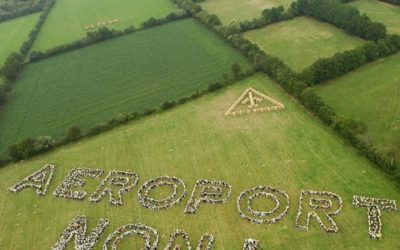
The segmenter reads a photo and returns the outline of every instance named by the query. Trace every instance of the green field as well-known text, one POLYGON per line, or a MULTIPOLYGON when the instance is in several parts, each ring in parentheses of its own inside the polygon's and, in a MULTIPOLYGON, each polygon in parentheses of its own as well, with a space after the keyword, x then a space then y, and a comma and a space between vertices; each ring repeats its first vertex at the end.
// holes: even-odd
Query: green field
POLYGON ((170 0, 115 0, 111 1, 107 0, 57 0, 55 5, 51 11, 46 22, 43 27, 34 45, 33 50, 45 50, 59 45, 77 40, 86 35, 85 25, 97 24, 100 21, 106 21, 112 19, 119 18, 119 23, 106 26, 111 29, 122 29, 132 25, 139 27, 145 21, 151 17, 160 18, 165 16, 172 12, 176 11, 176 9, 170 0))
MULTIPOLYGON (((186 229, 193 241, 197 241, 202 233, 211 232, 216 238, 215 249, 241 249, 245 238, 253 237, 260 240, 264 249, 398 249, 400 245, 398 241, 400 214, 383 212, 382 217, 384 237, 381 241, 369 239, 366 209, 352 207, 351 201, 354 194, 395 199, 400 200, 399 191, 376 169, 333 135, 269 80, 259 74, 217 93, 208 95, 167 112, 155 115, 104 134, 57 150, 46 155, 0 169, 0 245, 2 249, 49 249, 57 240, 59 235, 76 215, 88 215, 90 231, 100 217, 110 218, 111 224, 100 239, 99 247, 105 240, 107 235, 123 224, 141 222, 158 229, 161 236, 160 250, 164 248, 171 232, 176 228, 186 229), (213 205, 201 204, 198 215, 184 215, 183 211, 188 198, 178 205, 166 211, 153 212, 142 207, 137 200, 137 188, 124 196, 124 207, 110 207, 106 197, 101 203, 91 204, 87 199, 81 202, 57 198, 50 195, 71 169, 78 166, 83 167, 136 171, 140 177, 139 186, 149 179, 164 175, 177 176, 184 181, 189 195, 196 180, 204 178, 227 181, 233 188, 232 198, 225 205, 213 205), (289 193, 291 206, 287 217, 277 225, 254 225, 240 218, 236 208, 236 197, 244 190, 259 185, 277 186, 289 193), (338 194, 345 200, 341 215, 335 217, 340 232, 334 235, 325 233, 313 219, 309 232, 301 232, 294 229, 300 189, 327 190, 338 194), (287 109, 276 112, 245 115, 238 117, 228 117, 223 114, 247 87, 252 87, 284 103, 287 109), (7 191, 10 186, 48 163, 54 164, 58 167, 46 197, 38 197, 32 189, 16 194, 7 191)), ((88 185, 85 189, 91 194, 100 181, 88 179, 88 185)), ((135 249, 134 238, 130 238, 120 249, 135 249)))
POLYGON ((0 65, 3 65, 6 59, 11 52, 19 52, 20 47, 23 42, 27 40, 30 32, 32 30, 36 23, 40 14, 34 14, 14 19, 4 22, 0 22, 0 65))
POLYGON ((369 135, 386 151, 397 151, 398 158, 400 161, 400 58, 400 54, 372 63, 340 78, 316 88, 318 94, 320 94, 337 112, 366 123, 369 129, 369 135))
POLYGON ((207 1, 201 2, 201 6, 210 13, 218 15, 222 22, 227 23, 234 21, 238 21, 251 20, 261 16, 262 10, 282 5, 286 8, 289 7, 293 0, 205 0, 207 1))
POLYGON ((241 64, 244 70, 250 69, 250 65, 245 58, 228 46, 209 30, 191 19, 186 19, 118 38, 46 60, 28 65, 19 79, 10 95, 10 100, 0 115, 0 150, 2 157, 8 145, 28 137, 47 135, 58 137, 65 134, 69 126, 78 125, 85 130, 120 115, 156 107, 166 100, 177 100, 184 96, 189 96, 197 90, 203 90, 210 84, 223 79, 223 73, 230 74, 232 64, 236 62, 241 64))
POLYGON ((389 33, 393 33, 400 34, 400 7, 398 6, 386 3, 376 0, 356 0, 358 1, 353 1, 349 3, 349 4, 354 6, 362 12, 367 14, 372 20, 377 21, 383 23, 386 27, 389 33))
POLYGON ((322 23, 314 19, 305 17, 300 17, 290 20, 270 25, 263 28, 251 31, 245 33, 245 37, 256 43, 267 53, 278 57, 295 70, 299 72, 304 69, 318 59, 324 57, 328 57, 332 56, 336 53, 347 49, 351 49, 363 43, 363 40, 347 34, 343 31, 333 26, 326 23, 322 23))

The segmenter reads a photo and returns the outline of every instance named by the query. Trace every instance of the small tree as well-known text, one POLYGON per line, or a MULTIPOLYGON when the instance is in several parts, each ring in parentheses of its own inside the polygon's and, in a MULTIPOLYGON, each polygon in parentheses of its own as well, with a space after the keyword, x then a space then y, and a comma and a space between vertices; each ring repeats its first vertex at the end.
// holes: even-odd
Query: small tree
POLYGON ((176 104, 175 102, 171 101, 164 101, 166 102, 162 103, 161 108, 162 110, 166 110, 171 108, 175 106, 176 104))
POLYGON ((35 140, 31 138, 28 138, 24 140, 17 144, 11 145, 9 148, 9 154, 12 160, 15 161, 21 160, 29 157, 35 154, 35 140))
POLYGON ((73 141, 79 139, 81 136, 81 129, 77 126, 73 126, 68 130, 66 139, 69 141, 73 141))
POLYGON ((241 67, 239 63, 234 63, 231 68, 233 73, 234 79, 236 79, 236 80, 240 78, 241 72, 241 67))
POLYGON ((22 159, 22 156, 20 152, 19 153, 18 145, 16 144, 14 144, 10 146, 9 149, 8 148, 10 158, 14 161, 17 161, 22 159))

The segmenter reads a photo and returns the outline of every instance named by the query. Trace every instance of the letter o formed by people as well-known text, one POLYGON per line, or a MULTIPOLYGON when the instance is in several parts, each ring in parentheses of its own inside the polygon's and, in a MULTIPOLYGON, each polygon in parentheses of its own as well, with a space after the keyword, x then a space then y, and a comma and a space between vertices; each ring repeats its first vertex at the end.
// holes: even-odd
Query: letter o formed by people
POLYGON ((257 186, 257 187, 245 190, 241 193, 237 199, 237 207, 241 217, 253 223, 258 224, 273 224, 277 223, 283 219, 287 214, 289 210, 289 197, 287 193, 279 189, 274 187, 264 186, 257 186), (254 208, 254 202, 258 199, 263 199, 269 199, 273 201, 275 205, 273 208, 268 211, 259 211, 254 208))
POLYGON ((186 190, 184 182, 180 179, 176 177, 162 176, 148 181, 142 185, 138 192, 139 202, 146 208, 153 210, 160 210, 167 209, 177 204, 182 201, 186 194, 186 190), (150 192, 162 186, 170 186, 173 190, 172 194, 167 197, 163 199, 155 199, 150 197, 150 192))

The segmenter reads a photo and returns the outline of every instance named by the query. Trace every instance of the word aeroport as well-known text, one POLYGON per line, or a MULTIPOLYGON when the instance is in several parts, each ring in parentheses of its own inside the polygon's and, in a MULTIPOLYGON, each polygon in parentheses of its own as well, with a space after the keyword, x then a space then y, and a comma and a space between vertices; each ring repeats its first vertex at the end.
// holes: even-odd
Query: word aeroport
MULTIPOLYGON (((101 202, 105 196, 108 196, 110 206, 123 206, 123 195, 133 190, 139 182, 139 175, 133 172, 112 170, 104 177, 103 169, 81 168, 74 168, 69 173, 53 192, 55 197, 81 201, 85 199, 88 193, 82 189, 86 183, 85 178, 101 179, 96 190, 89 198, 89 202, 101 202)), ((289 195, 279 188, 267 186, 257 186, 243 191, 237 196, 236 204, 239 216, 251 223, 258 224, 273 224, 278 223, 285 218, 289 210, 289 195), (264 199, 276 205, 270 211, 260 211, 255 208, 255 201, 264 199)), ((333 218, 341 213, 343 202, 342 198, 337 194, 325 191, 301 190, 300 195, 295 225, 296 230, 308 231, 311 220, 315 220, 326 233, 338 233, 339 228, 333 218)), ((138 189, 137 197, 140 204, 145 208, 155 211, 168 209, 177 205, 183 201, 187 193, 185 183, 177 177, 169 176, 161 176, 145 182, 138 189), (152 198, 152 191, 164 187, 169 187, 172 191, 170 195, 162 199, 152 198)), ((203 179, 196 182, 183 212, 187 214, 197 214, 203 204, 225 204, 231 199, 232 189, 230 184, 224 181, 203 179)), ((366 208, 368 220, 369 236, 373 239, 381 239, 382 235, 381 211, 397 211, 396 201, 387 199, 366 197, 355 195, 352 202, 354 207, 366 208)), ((28 188, 35 189, 36 193, 42 196, 46 195, 56 169, 55 165, 45 165, 44 167, 28 176, 10 188, 11 192, 17 193, 28 188)), ((146 249, 151 249, 158 244, 158 236, 157 231, 143 224, 132 224, 123 226, 107 238, 105 250, 109 244, 111 249, 117 249, 116 245, 127 235, 138 234, 146 238, 146 249)), ((78 216, 63 233, 55 249, 63 249, 75 234, 75 245, 85 245, 90 250, 96 242, 95 238, 86 237, 86 218, 78 216)), ((100 235, 108 224, 108 220, 102 219, 90 236, 100 235)), ((210 250, 215 238, 206 235, 203 243, 199 244, 210 250)), ((243 244, 257 250, 258 240, 249 239, 243 244)), ((185 240, 188 236, 183 230, 174 232, 175 237, 182 236, 185 240)), ((172 235, 168 246, 172 246, 176 239, 172 235)))

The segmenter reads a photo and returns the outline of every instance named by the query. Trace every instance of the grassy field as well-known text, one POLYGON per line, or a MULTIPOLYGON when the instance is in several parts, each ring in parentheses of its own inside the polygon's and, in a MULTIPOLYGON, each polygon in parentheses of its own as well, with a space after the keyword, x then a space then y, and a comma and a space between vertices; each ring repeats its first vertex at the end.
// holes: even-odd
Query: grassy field
POLYGON ((193 20, 187 19, 122 37, 29 65, 25 70, 10 95, 10 100, 0 115, 0 152, 3 157, 7 145, 31 136, 49 135, 57 137, 64 135, 69 127, 78 125, 85 130, 117 116, 135 111, 142 111, 148 108, 159 107, 161 103, 167 100, 177 100, 184 96, 189 96, 196 91, 207 88, 209 84, 222 80, 224 73, 230 74, 232 63, 239 62, 244 70, 248 70, 250 66, 247 60, 223 42, 214 34, 193 20))
POLYGON ((33 14, 30 15, 14 19, 4 22, 0 22, 0 65, 2 66, 8 56, 12 52, 18 52, 23 42, 28 39, 29 34, 35 25, 37 21, 40 14, 33 14))
POLYGON ((343 31, 333 26, 326 23, 322 23, 314 19, 303 17, 299 17, 294 19, 267 26, 263 28, 251 31, 245 33, 245 37, 258 44, 267 53, 278 57, 291 67, 296 71, 301 71, 318 59, 324 57, 329 57, 340 51, 353 48, 363 43, 363 40, 347 34, 343 31))
MULTIPOLYGON (((128 223, 141 222, 158 229, 161 236, 160 250, 165 247, 169 234, 176 228, 186 229, 193 241, 197 241, 202 233, 209 232, 216 236, 215 249, 240 249, 245 238, 251 237, 261 240, 263 248, 284 249, 398 249, 400 245, 398 241, 400 214, 383 212, 382 217, 384 237, 381 241, 369 240, 366 210, 352 207, 351 201, 354 194, 395 199, 400 200, 399 191, 382 174, 354 152, 309 115, 270 81, 259 74, 218 93, 208 95, 190 103, 161 114, 155 115, 96 137, 57 150, 44 156, 0 169, 0 247, 4 249, 49 249, 57 240, 59 235, 74 217, 79 214, 88 215, 90 231, 100 217, 110 218, 111 224, 100 239, 99 247, 104 241, 107 235, 120 226, 128 223), (232 198, 224 205, 201 205, 198 215, 184 215, 183 211, 188 198, 178 205, 166 211, 154 212, 143 208, 137 201, 137 188, 124 196, 124 207, 112 207, 108 206, 108 198, 97 204, 92 204, 87 200, 81 202, 52 197, 51 193, 60 183, 71 169, 77 166, 136 171, 140 177, 139 186, 149 179, 164 175, 174 175, 183 179, 190 194, 196 180, 204 178, 228 181, 233 187, 232 198), (259 185, 276 186, 286 191, 290 196, 291 205, 288 216, 277 225, 254 225, 240 218, 236 208, 236 197, 244 190, 259 185), (309 233, 294 230, 300 189, 326 190, 338 193, 345 200, 341 215, 334 217, 340 231, 337 235, 327 234, 312 220, 309 233), (247 87, 253 87, 286 104, 286 109, 278 112, 253 114, 236 117, 228 117, 223 114, 247 87), (8 191, 8 187, 49 162, 58 166, 47 197, 38 197, 31 189, 15 194, 8 191)), ((92 193, 100 181, 90 179, 85 190, 92 193)), ((138 249, 131 237, 121 249, 138 249)))
POLYGON ((145 21, 152 17, 158 18, 163 17, 170 13, 175 11, 176 9, 170 0, 115 0, 111 1, 105 0, 57 0, 55 6, 51 11, 48 18, 41 31, 34 45, 33 50, 44 50, 82 38, 86 35, 85 25, 97 24, 97 22, 118 18, 120 22, 106 27, 115 29, 122 29, 132 25, 139 27, 145 21))
POLYGON ((219 16, 222 22, 227 23, 234 21, 238 21, 251 20, 261 16, 262 10, 282 5, 286 8, 289 7, 293 0, 205 0, 207 1, 201 2, 201 6, 206 10, 210 12, 219 16))
POLYGON ((389 33, 393 33, 400 34, 400 7, 395 5, 390 4, 378 1, 379 0, 356 0, 358 1, 353 1, 349 3, 349 4, 354 6, 359 9, 362 13, 366 13, 372 20, 377 21, 382 23, 386 26, 389 33))
POLYGON ((382 145, 384 149, 390 151, 397 147, 400 161, 400 74, 400 54, 398 54, 365 66, 343 77, 323 85, 316 88, 317 91, 337 112, 364 122, 368 125, 369 133, 375 141, 382 145))

